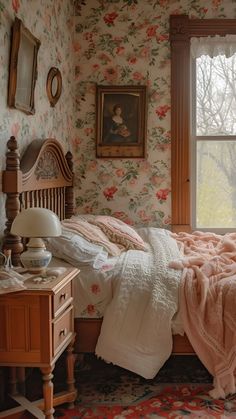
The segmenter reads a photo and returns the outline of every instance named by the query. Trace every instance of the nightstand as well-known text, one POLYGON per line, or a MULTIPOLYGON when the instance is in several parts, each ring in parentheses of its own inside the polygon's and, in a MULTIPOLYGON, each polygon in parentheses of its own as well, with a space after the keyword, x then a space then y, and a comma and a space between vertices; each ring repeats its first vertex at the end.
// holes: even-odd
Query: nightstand
POLYGON ((11 367, 11 396, 19 403, 39 418, 53 419, 54 406, 67 402, 73 406, 77 393, 74 384, 74 361, 73 348, 74 340, 73 295, 72 281, 79 273, 78 269, 71 267, 57 277, 45 283, 35 283, 29 274, 23 274, 27 278, 23 284, 27 287, 24 291, 10 293, 0 296, 0 366, 6 366, 11 367), (43 383, 43 400, 31 403, 25 398, 17 393, 16 376, 22 376, 21 372, 25 370, 21 367, 39 367, 42 373, 43 383), (67 390, 54 395, 53 390, 52 374, 56 361, 65 350, 67 350, 66 362, 67 368, 67 390))

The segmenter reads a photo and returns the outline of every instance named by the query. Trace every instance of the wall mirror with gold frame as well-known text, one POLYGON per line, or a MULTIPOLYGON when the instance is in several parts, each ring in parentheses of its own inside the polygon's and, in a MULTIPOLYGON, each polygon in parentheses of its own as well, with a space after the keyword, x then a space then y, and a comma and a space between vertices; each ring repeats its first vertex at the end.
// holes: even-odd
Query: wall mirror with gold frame
POLYGON ((62 89, 62 78, 61 73, 59 69, 55 67, 52 67, 49 71, 47 78, 46 88, 48 97, 51 107, 54 107, 59 99, 61 95, 62 89))

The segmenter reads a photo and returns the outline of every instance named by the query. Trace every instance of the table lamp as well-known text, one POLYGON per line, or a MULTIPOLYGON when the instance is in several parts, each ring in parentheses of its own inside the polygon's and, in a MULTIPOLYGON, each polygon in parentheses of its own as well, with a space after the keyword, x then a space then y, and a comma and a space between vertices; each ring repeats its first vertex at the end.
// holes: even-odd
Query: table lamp
POLYGON ((27 246, 27 250, 21 253, 20 259, 23 266, 31 273, 41 273, 46 269, 51 260, 52 255, 51 252, 47 251, 45 244, 42 238, 60 236, 61 234, 61 224, 59 219, 53 211, 43 208, 36 207, 34 208, 28 208, 20 212, 15 218, 11 227, 11 234, 21 236, 29 239, 27 246))

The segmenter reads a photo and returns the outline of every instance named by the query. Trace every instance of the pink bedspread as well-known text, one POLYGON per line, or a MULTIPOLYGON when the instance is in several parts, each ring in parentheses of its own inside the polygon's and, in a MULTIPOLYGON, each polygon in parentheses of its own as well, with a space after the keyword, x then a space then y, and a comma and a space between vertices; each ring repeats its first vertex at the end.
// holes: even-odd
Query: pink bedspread
POLYGON ((183 255, 181 260, 171 262, 170 267, 183 270, 180 288, 180 308, 185 331, 196 353, 214 378, 214 388, 209 394, 215 398, 223 397, 236 392, 236 275, 236 233, 230 233, 222 236, 211 233, 194 232, 193 234, 184 233, 172 234, 178 243, 183 255))

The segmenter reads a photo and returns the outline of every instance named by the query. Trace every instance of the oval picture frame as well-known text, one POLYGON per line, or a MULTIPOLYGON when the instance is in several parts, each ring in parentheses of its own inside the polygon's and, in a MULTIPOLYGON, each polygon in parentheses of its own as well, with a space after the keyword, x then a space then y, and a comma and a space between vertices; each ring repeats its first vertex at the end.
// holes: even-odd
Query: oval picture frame
POLYGON ((54 107, 58 101, 61 95, 62 87, 62 78, 61 73, 59 69, 55 67, 51 67, 48 73, 46 87, 48 97, 50 104, 51 107, 54 107))

